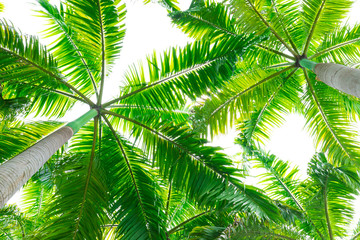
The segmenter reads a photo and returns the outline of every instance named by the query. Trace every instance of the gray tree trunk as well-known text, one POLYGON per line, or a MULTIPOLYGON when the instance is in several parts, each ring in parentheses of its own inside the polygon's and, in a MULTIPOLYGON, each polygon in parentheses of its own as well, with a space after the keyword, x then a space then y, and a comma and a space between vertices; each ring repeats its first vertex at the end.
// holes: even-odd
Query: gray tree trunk
POLYGON ((55 152, 71 138, 74 133, 73 129, 69 126, 65 126, 41 140, 32 146, 10 160, 0 165, 0 208, 4 206, 7 201, 36 173, 55 152))
POLYGON ((328 85, 345 93, 349 94, 358 98, 360 98, 360 70, 337 64, 331 63, 319 63, 314 66, 314 71, 316 74, 318 79, 328 85))

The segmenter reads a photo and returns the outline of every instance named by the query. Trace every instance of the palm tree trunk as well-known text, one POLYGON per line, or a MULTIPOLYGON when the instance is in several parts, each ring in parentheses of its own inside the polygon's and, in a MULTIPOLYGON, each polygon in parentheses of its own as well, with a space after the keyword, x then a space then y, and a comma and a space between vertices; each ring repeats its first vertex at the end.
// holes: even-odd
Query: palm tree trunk
POLYGON ((319 80, 330 86, 343 92, 349 94, 358 98, 360 98, 360 70, 358 69, 352 68, 338 64, 330 63, 317 63, 303 58, 300 62, 301 66, 313 71, 317 76, 318 80, 319 80))
POLYGON ((35 144, 13 158, 0 165, 0 208, 4 206, 7 201, 42 167, 49 158, 79 130, 82 126, 93 118, 97 113, 96 109, 92 109, 76 120, 59 129, 41 140, 35 144))

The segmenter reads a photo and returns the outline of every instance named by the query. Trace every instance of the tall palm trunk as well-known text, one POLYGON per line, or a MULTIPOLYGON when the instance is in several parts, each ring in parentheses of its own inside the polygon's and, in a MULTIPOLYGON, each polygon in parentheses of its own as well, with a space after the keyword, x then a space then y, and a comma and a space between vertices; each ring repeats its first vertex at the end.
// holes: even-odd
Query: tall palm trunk
POLYGON ((360 70, 352 68, 338 64, 330 63, 318 63, 305 59, 300 60, 300 65, 308 69, 313 71, 317 76, 318 80, 319 80, 330 86, 343 92, 349 94, 358 98, 360 98, 360 70))
POLYGON ((79 118, 49 135, 13 158, 0 165, 0 208, 3 207, 6 202, 35 174, 56 151, 62 146, 86 123, 96 116, 98 112, 94 109, 92 109, 79 118))

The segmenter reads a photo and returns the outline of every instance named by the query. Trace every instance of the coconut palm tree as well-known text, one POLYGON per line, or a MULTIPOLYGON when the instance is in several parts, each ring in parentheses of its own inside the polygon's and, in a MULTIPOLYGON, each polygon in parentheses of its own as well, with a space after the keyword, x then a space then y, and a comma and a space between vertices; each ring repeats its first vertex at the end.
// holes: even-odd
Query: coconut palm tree
MULTIPOLYGON (((27 112, 44 117, 62 118, 76 103, 81 103, 90 111, 68 124, 58 121, 27 122, 9 121, 1 132, 0 150, 1 154, 0 183, 1 198, 3 202, 25 182, 29 182, 24 191, 28 193, 26 204, 31 220, 29 231, 17 231, 30 238, 41 239, 101 239, 109 232, 114 233, 117 239, 167 239, 205 215, 214 216, 213 210, 255 212, 263 219, 279 218, 278 210, 262 192, 242 183, 239 178, 240 172, 232 166, 232 162, 216 148, 205 145, 206 140, 199 138, 187 124, 188 112, 185 106, 188 102, 223 86, 235 69, 234 61, 261 38, 246 35, 215 42, 197 41, 182 48, 173 48, 162 54, 156 54, 148 57, 147 71, 141 66, 135 66, 128 71, 119 89, 119 97, 104 102, 104 87, 115 61, 120 53, 125 31, 125 5, 119 1, 105 0, 80 1, 76 0, 62 1, 58 7, 45 0, 37 0, 42 9, 38 13, 48 22, 47 36, 54 40, 48 51, 36 37, 25 35, 4 20, 0 25, 0 62, 2 99, 25 99, 27 112), (173 193, 183 195, 194 209, 180 218, 171 210, 173 193)), ((18 216, 15 210, 11 210, 10 214, 18 216)))
MULTIPOLYGON (((356 163, 359 161, 359 148, 355 140, 357 135, 351 123, 359 114, 359 102, 357 98, 343 93, 317 80, 315 75, 304 66, 313 69, 316 62, 323 63, 333 62, 347 66, 356 67, 359 61, 359 25, 350 26, 343 22, 352 4, 351 0, 307 0, 303 1, 293 0, 259 0, 233 0, 220 3, 213 1, 194 0, 187 11, 171 11, 173 22, 182 28, 184 32, 196 39, 207 39, 215 41, 219 39, 230 39, 244 33, 251 34, 268 34, 268 39, 256 45, 255 49, 247 52, 239 64, 236 73, 221 91, 214 92, 211 97, 207 97, 195 110, 195 117, 199 132, 209 126, 211 135, 226 131, 228 124, 233 125, 236 119, 242 122, 241 129, 249 140, 263 141, 269 137, 269 130, 283 123, 285 115, 296 110, 305 117, 307 127, 313 135, 320 150, 327 153, 333 159, 356 163)), ((318 64, 314 72, 319 71, 320 66, 334 66, 339 71, 338 65, 318 64)), ((347 88, 355 88, 352 82, 347 88)), ((319 80, 324 80, 322 73, 319 80)), ((323 73, 330 71, 323 69, 323 73)))

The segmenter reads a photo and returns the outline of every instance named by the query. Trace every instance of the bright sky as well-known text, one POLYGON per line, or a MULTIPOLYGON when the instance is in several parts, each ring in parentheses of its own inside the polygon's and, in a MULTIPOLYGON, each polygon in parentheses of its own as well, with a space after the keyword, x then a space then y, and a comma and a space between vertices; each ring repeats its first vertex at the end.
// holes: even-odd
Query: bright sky
MULTIPOLYGON (((171 46, 180 45, 184 45, 188 40, 184 34, 179 30, 172 27, 166 15, 166 11, 161 7, 155 4, 149 4, 144 6, 141 0, 129 0, 127 8, 127 21, 126 19, 127 31, 126 36, 121 54, 121 57, 116 66, 120 66, 113 69, 113 74, 109 77, 114 80, 113 83, 107 83, 107 97, 116 96, 117 86, 116 81, 121 80, 121 74, 129 65, 143 59, 146 54, 151 54, 155 48, 158 53, 171 46)), ((313 141, 303 129, 305 122, 303 118, 295 115, 290 115, 285 125, 273 132, 271 139, 266 145, 266 149, 275 154, 282 159, 291 161, 300 166, 301 171, 303 176, 305 176, 307 163, 315 152, 313 141)), ((34 13, 30 10, 34 8, 35 0, 1 0, 5 5, 5 12, 0 14, 22 30, 24 33, 37 35, 41 31, 42 27, 43 19, 34 17, 34 13)), ((236 154, 240 149, 232 143, 236 133, 233 131, 226 136, 220 136, 215 139, 214 144, 223 146, 230 155, 236 154)), ((356 0, 353 10, 353 19, 358 18, 358 12, 355 11, 360 9, 360 0, 356 0)), ((180 0, 184 9, 189 5, 190 0, 180 0)), ((77 107, 76 112, 85 112, 88 108, 84 109, 77 107)), ((70 121, 76 117, 68 116, 70 121)))

